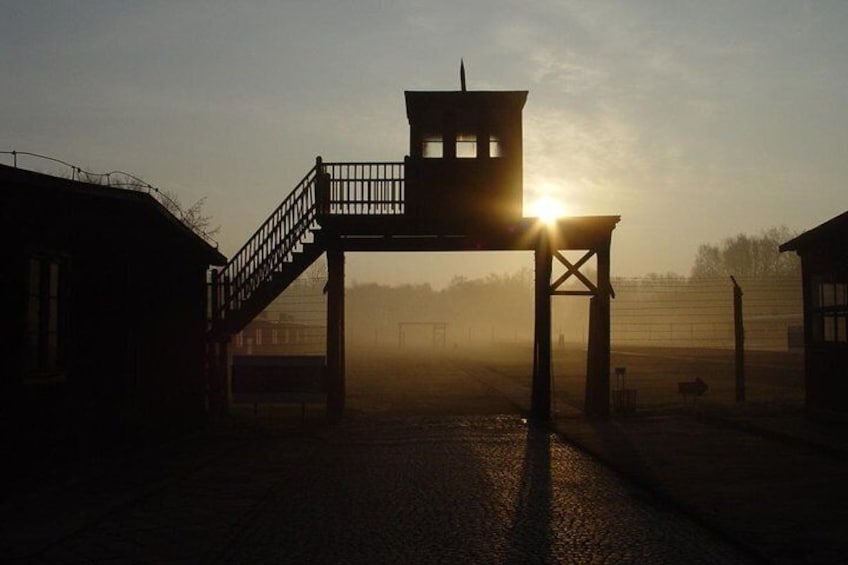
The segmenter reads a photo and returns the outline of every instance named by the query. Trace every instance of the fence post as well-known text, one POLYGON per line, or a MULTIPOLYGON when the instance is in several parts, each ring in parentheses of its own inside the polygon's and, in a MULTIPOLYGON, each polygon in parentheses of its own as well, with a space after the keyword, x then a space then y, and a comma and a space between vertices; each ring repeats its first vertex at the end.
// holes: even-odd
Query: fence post
POLYGON ((745 366, 744 359, 745 355, 744 346, 745 337, 744 333, 743 314, 743 305, 742 301, 743 291, 733 276, 730 276, 733 286, 733 300, 735 355, 735 395, 737 403, 745 402, 745 366))

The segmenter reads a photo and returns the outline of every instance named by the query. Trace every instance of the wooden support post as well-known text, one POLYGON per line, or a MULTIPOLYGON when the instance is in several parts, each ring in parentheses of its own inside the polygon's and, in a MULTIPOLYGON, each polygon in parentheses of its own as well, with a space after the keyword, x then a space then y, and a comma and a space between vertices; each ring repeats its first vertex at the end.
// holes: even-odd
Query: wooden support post
POLYGON ((211 269, 210 275, 208 300, 209 316, 207 327, 206 352, 206 370, 205 381, 207 409, 210 414, 218 414, 220 409, 219 385, 220 377, 218 345, 216 333, 220 328, 220 298, 219 273, 217 269, 211 269))
POLYGON ((209 293, 208 297, 210 308, 210 320, 214 329, 215 324, 220 320, 220 296, 219 273, 218 269, 212 269, 210 274, 209 293))
POLYGON ((330 213, 331 207, 330 180, 329 175, 324 171, 322 156, 317 156, 315 167, 315 195, 318 212, 319 215, 326 215, 330 213))
POLYGON ((730 277, 733 283, 733 300, 735 355, 735 396, 737 404, 745 402, 746 391, 745 388, 745 340, 743 318, 743 304, 742 300, 743 292, 741 288, 733 276, 730 277))
POLYGON ((339 295, 340 300, 339 309, 340 323, 339 321, 340 347, 340 360, 339 364, 340 384, 340 398, 339 417, 343 415, 346 397, 346 347, 345 330, 346 326, 344 282, 345 280, 344 257, 343 252, 339 251, 340 256, 339 295))
POLYGON ((550 236, 547 230, 543 229, 540 233, 534 253, 535 261, 535 288, 534 355, 533 376, 531 398, 531 417, 536 420, 549 420, 551 415, 551 293, 552 253, 550 236))
POLYGON ((207 342, 207 396, 210 414, 216 416, 221 415, 225 410, 226 399, 224 386, 225 378, 224 368, 223 364, 226 360, 222 358, 221 350, 225 345, 219 341, 207 342))
POLYGON ((216 411, 219 415, 223 415, 227 413, 231 402, 230 358, 229 345, 229 339, 221 339, 217 344, 217 355, 215 384, 216 388, 215 394, 217 407, 216 411))
POLYGON ((608 241, 604 246, 596 250, 597 264, 597 293, 590 299, 589 330, 585 407, 588 415, 600 418, 608 418, 610 414, 610 303, 611 290, 610 275, 610 246, 608 241))
POLYGON ((330 246, 327 251, 328 274, 327 295, 327 371, 326 379, 327 395, 327 419, 332 422, 338 422, 343 414, 345 402, 345 392, 344 301, 344 252, 336 246, 330 246))

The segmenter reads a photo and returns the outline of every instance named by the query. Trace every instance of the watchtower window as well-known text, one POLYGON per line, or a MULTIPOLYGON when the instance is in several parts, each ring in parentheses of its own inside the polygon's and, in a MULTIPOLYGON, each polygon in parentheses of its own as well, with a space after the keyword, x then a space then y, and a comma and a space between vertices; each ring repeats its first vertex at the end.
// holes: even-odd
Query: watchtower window
POLYGON ((456 144, 456 154, 457 158, 477 158, 477 137, 473 134, 461 134, 457 135, 456 144))
POLYGON ((492 158, 498 158, 503 156, 503 148, 499 137, 492 135, 489 138, 489 156, 492 158))
POLYGON ((422 145, 422 156, 425 158, 442 158, 444 155, 443 139, 441 135, 428 135, 423 138, 422 145))

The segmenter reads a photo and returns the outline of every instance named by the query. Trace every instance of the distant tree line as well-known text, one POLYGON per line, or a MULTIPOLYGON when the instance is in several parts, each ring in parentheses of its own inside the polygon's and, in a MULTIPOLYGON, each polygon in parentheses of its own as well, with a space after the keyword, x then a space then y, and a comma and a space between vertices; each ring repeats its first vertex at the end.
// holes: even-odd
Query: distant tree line
MULTIPOLYGON (((402 322, 428 323, 443 322, 447 324, 447 342, 452 345, 484 342, 523 341, 528 339, 532 332, 533 298, 533 273, 525 268, 513 273, 503 274, 491 274, 483 278, 473 279, 457 276, 443 289, 434 289, 428 284, 390 286, 372 283, 354 285, 347 290, 346 315, 352 338, 383 344, 398 343, 398 324, 402 322)), ((407 343, 426 344, 429 337, 430 327, 424 325, 407 329, 407 343)))
MULTIPOLYGON (((778 253, 778 246, 794 236, 786 227, 767 229, 758 235, 739 234, 715 244, 703 244, 698 248, 690 276, 673 273, 652 273, 636 278, 613 278, 612 283, 617 295, 613 305, 615 337, 620 340, 658 340, 695 345, 723 345, 731 335, 732 297, 729 275, 736 277, 746 290, 748 315, 776 321, 768 328, 770 341, 784 343, 786 325, 795 323, 794 316, 800 316, 800 265, 795 255, 778 253)), ((391 286, 376 284, 355 284, 348 289, 347 313, 350 330, 358 332, 356 338, 386 344, 396 342, 399 322, 447 322, 448 342, 457 345, 478 342, 528 342, 532 338, 533 308, 533 270, 524 268, 516 272, 471 279, 456 275, 444 289, 435 290, 428 284, 391 286)), ((585 342, 588 316, 588 300, 577 298, 559 298, 552 303, 553 332, 570 342, 585 342)), ((420 330, 419 342, 426 342, 426 326, 420 330)), ((584 274, 594 280, 592 268, 583 268, 584 274)))

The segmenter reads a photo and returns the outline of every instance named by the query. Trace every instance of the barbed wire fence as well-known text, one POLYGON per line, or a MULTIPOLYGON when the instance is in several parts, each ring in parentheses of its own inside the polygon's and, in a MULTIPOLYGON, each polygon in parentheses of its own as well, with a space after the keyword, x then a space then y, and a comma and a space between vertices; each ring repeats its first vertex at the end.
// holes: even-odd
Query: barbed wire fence
MULTIPOLYGON (((733 286, 729 278, 663 280, 641 279, 620 279, 614 282, 617 297, 612 302, 612 341, 614 345, 644 345, 649 346, 730 349, 734 346, 733 286)), ((743 292, 743 315, 746 348, 761 350, 786 350, 795 346, 795 337, 803 324, 803 305, 800 276, 772 279, 739 279, 743 292)))
MULTIPOLYGON (((213 238, 218 229, 208 230, 198 223, 192 206, 187 210, 164 189, 153 185, 133 174, 119 170, 99 173, 87 170, 61 159, 32 152, 12 150, 0 150, 0 154, 11 159, 13 168, 22 168, 35 172, 42 172, 30 167, 19 167, 18 156, 27 157, 66 167, 70 172, 70 180, 112 187, 146 192, 152 196, 171 213, 178 217, 180 221, 212 245, 217 248, 219 243, 213 238)), ((61 176, 54 174, 50 176, 61 176)))
MULTIPOLYGON (((743 403, 739 401, 734 315, 734 286, 730 277, 706 278, 669 277, 617 278, 612 281, 616 296, 611 302, 611 401, 614 412, 629 413, 635 411, 649 414, 669 409, 696 412, 701 405, 728 407, 744 405, 753 410, 762 408, 799 409, 804 400, 803 355, 803 300, 801 275, 767 279, 736 278, 742 290, 744 350, 743 403), (699 378, 706 387, 702 398, 681 395, 680 383, 695 384, 699 378)), ((568 413, 582 410, 585 395, 586 369, 584 349, 554 348, 554 377, 558 396, 556 409, 568 413)), ((589 311, 585 310, 575 320, 584 320, 589 311)))

